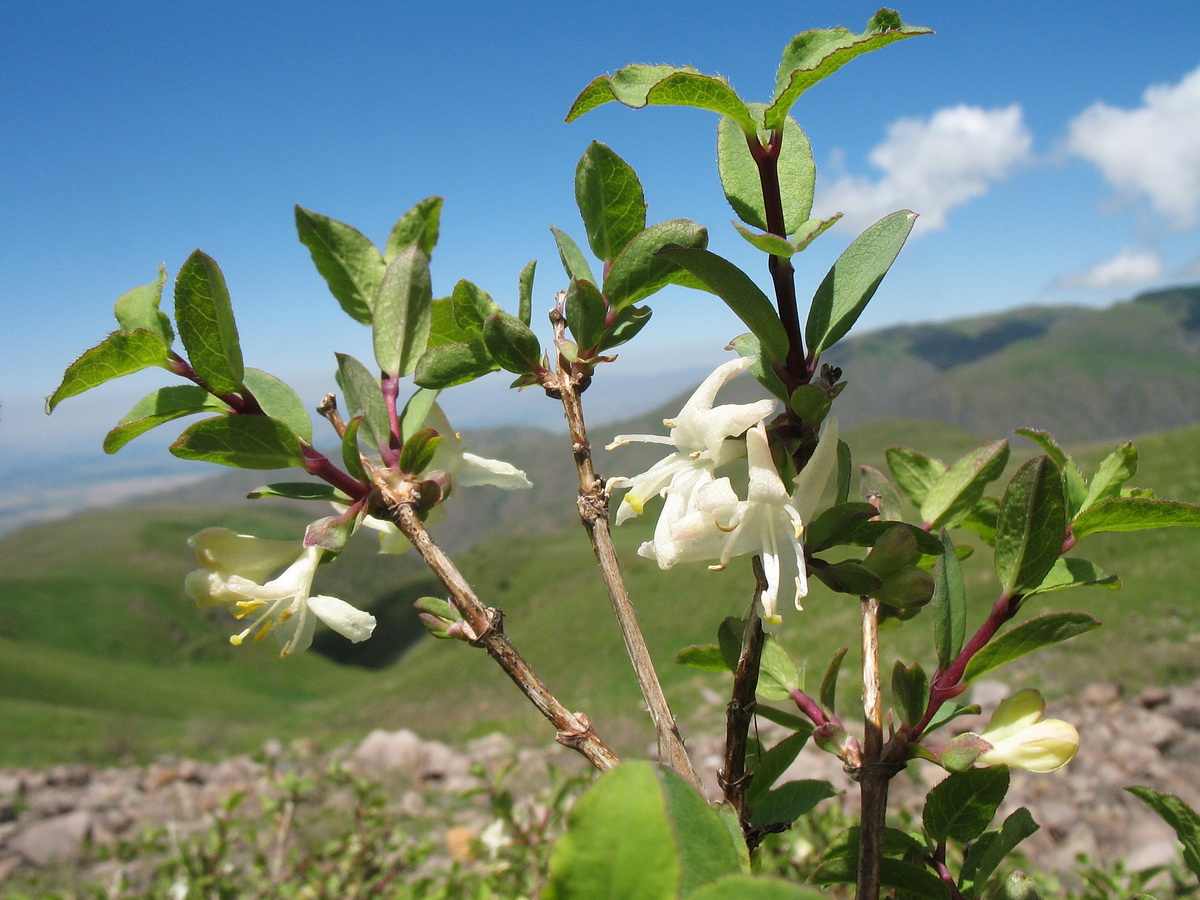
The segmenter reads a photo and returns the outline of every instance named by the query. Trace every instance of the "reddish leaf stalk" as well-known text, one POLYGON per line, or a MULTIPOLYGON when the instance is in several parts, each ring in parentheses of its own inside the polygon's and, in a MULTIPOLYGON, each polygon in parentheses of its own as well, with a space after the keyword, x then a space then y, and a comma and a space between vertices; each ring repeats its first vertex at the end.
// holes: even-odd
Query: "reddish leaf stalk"
MULTIPOLYGON (((788 259, 772 255, 769 259, 769 268, 775 291, 779 315, 789 342, 789 351, 781 377, 790 389, 808 382, 811 376, 806 358, 799 318, 793 266, 788 259)), ((767 229, 770 233, 786 239, 787 231, 779 180, 778 165, 779 154, 782 148, 783 133, 773 132, 765 148, 756 137, 747 136, 747 143, 758 170, 762 188, 767 229)))
POLYGON ((946 670, 937 674, 932 681, 930 689, 930 699, 923 717, 910 733, 909 740, 917 740, 942 705, 948 700, 961 694, 964 689, 961 680, 970 661, 995 635, 1001 626, 1016 615, 1024 595, 1002 595, 996 600, 990 613, 977 631, 965 644, 957 657, 946 670))
POLYGON ((306 472, 322 479, 344 493, 354 501, 360 501, 368 495, 368 487, 333 465, 327 457, 306 443, 301 442, 301 448, 304 458, 304 468, 306 472))

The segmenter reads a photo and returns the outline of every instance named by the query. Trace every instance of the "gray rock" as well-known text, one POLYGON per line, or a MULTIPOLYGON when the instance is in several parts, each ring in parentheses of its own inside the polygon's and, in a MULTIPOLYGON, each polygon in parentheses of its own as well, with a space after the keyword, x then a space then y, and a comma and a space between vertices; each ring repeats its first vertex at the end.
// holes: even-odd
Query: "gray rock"
POLYGON ((65 814, 53 816, 34 823, 23 829, 7 842, 6 849, 19 855, 30 864, 40 867, 67 860, 77 856, 91 828, 91 816, 87 811, 78 810, 65 814))

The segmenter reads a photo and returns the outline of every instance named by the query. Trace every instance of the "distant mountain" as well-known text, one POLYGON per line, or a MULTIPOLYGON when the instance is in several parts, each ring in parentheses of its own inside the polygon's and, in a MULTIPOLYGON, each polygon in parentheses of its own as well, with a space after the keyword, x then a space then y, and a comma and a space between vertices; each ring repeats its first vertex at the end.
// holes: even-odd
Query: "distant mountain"
POLYGON ((1062 441, 1100 440, 1180 427, 1200 420, 1200 285, 1144 293, 1129 301, 1099 310, 1074 307, 1035 307, 932 325, 902 326, 868 334, 836 346, 826 360, 841 367, 850 385, 837 404, 840 421, 851 427, 887 417, 919 417, 956 425, 975 434, 999 436, 1023 425, 1050 430, 1062 441))

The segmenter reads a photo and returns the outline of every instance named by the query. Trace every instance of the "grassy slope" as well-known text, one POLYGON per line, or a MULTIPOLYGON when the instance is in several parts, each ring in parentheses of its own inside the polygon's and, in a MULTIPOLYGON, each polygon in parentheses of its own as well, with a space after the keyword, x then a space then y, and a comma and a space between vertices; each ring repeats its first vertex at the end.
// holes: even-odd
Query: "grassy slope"
MULTIPOLYGON (((191 508, 167 506, 105 511, 7 536, 0 548, 0 763, 154 754, 166 749, 216 753, 253 746, 267 736, 317 735, 334 741, 376 727, 411 727, 430 736, 462 737, 502 728, 543 742, 551 736, 546 725, 483 653, 458 643, 421 641, 398 664, 373 672, 338 666, 312 653, 280 665, 266 648, 231 650, 226 641, 232 621, 204 615, 180 597, 181 576, 192 567, 182 543, 200 524, 191 508)), ((566 705, 591 715, 602 735, 624 751, 641 752, 653 739, 582 528, 547 535, 511 534, 463 554, 462 566, 486 602, 506 610, 506 630, 566 705)), ((1185 626, 1194 621, 1186 574, 1196 535, 1180 530, 1087 539, 1077 552, 1127 579, 1122 592, 1092 589, 1060 593, 1029 612, 1082 607, 1109 626, 1037 659, 1037 672, 1011 666, 1011 675, 1056 691, 1100 677, 1116 678, 1131 686, 1196 677, 1200 669, 1185 626)), ((723 574, 687 565, 666 574, 634 554, 654 524, 651 515, 622 526, 617 535, 632 595, 676 712, 686 722, 700 705, 701 687, 725 688, 721 678, 674 666, 670 660, 683 645, 711 642, 722 616, 741 613, 749 599, 748 562, 740 559, 723 574)), ((362 543, 324 574, 318 589, 359 602, 396 593, 407 607, 414 594, 434 591, 413 560, 377 557, 362 543)), ((781 637, 790 649, 808 652, 815 680, 835 647, 855 643, 856 604, 815 587, 803 613, 790 614, 781 637)), ((1144 464, 1136 483, 1157 487, 1161 496, 1200 500, 1199 426, 1139 440, 1144 464)), ((849 436, 859 462, 882 466, 882 447, 898 442, 950 459, 978 442, 966 433, 936 423, 907 421, 870 425, 849 436)), ((281 503, 206 509, 202 524, 220 524, 269 536, 294 536, 307 516, 281 503)), ((929 663, 927 625, 920 619, 886 635, 885 652, 929 663)), ((974 616, 981 619, 994 594, 983 553, 967 568, 974 616)), ((637 471, 629 457, 613 453, 606 470, 637 471)), ((1089 472, 1109 446, 1102 445, 1080 452, 1089 472)))

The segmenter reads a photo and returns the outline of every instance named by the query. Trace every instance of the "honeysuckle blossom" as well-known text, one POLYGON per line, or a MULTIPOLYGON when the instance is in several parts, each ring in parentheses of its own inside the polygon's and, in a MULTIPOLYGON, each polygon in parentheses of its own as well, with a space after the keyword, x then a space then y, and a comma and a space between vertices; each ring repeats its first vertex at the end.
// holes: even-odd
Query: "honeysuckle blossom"
POLYGON ((981 766, 1005 765, 1038 773, 1050 772, 1059 768, 1072 759, 1078 749, 1080 739, 1074 725, 1058 719, 1041 719, 1045 709, 1045 700, 1039 692, 1033 689, 1023 689, 1001 702, 993 714, 987 727, 979 737, 992 747, 975 760, 981 766))
POLYGON ((748 369, 754 361, 748 357, 725 362, 705 378, 674 418, 663 420, 670 430, 669 435, 617 435, 607 449, 612 449, 631 442, 657 443, 672 446, 674 451, 640 475, 620 481, 629 487, 618 509, 616 520, 618 525, 632 516, 641 515, 646 502, 655 496, 675 495, 684 502, 669 503, 660 520, 670 522, 689 511, 688 499, 700 488, 713 480, 715 468, 741 455, 741 446, 727 439, 740 435, 771 413, 777 404, 770 398, 747 404, 713 405, 719 390, 736 375, 748 369))
POLYGON ((661 535, 656 527, 655 539, 642 545, 639 554, 656 560, 663 569, 680 562, 718 558, 714 569, 724 568, 734 556, 760 554, 767 585, 760 598, 764 627, 775 628, 783 621, 779 611, 780 601, 793 603, 800 610, 808 589, 802 537, 804 519, 812 514, 836 461, 837 424, 831 420, 824 430, 812 457, 795 481, 795 491, 790 496, 773 463, 765 427, 761 422, 745 434, 749 482, 746 500, 739 499, 726 476, 698 488, 691 511, 670 524, 669 533, 661 535))
POLYGON ((282 645, 281 658, 306 649, 311 644, 317 618, 354 643, 370 637, 376 623, 374 617, 337 598, 310 595, 313 578, 324 550, 319 547, 303 547, 293 541, 270 541, 220 528, 208 528, 188 539, 201 567, 188 575, 185 581, 185 590, 198 604, 226 606, 237 619, 254 618, 246 629, 230 638, 231 643, 239 645, 250 635, 256 643, 273 630, 282 645), (273 580, 267 580, 267 575, 286 565, 286 569, 273 580))
MULTIPOLYGON (((452 427, 439 405, 432 404, 421 426, 437 432, 442 438, 426 471, 431 472, 439 470, 450 475, 453 485, 465 487, 487 485, 499 487, 507 490, 526 489, 532 486, 525 473, 511 464, 500 460, 485 458, 465 451, 463 439, 452 427)), ((413 546, 392 522, 365 515, 360 524, 379 533, 379 553, 401 556, 413 546)), ((424 521, 433 523, 444 516, 444 507, 439 505, 430 512, 424 521)), ((344 510, 347 505, 334 503, 337 509, 344 510)))
POLYGON ((532 486, 524 471, 504 461, 482 457, 465 451, 465 445, 460 435, 454 431, 441 408, 435 403, 431 407, 421 426, 435 430, 442 438, 434 454, 429 470, 440 470, 449 473, 457 486, 491 485, 505 489, 524 489, 532 486))

